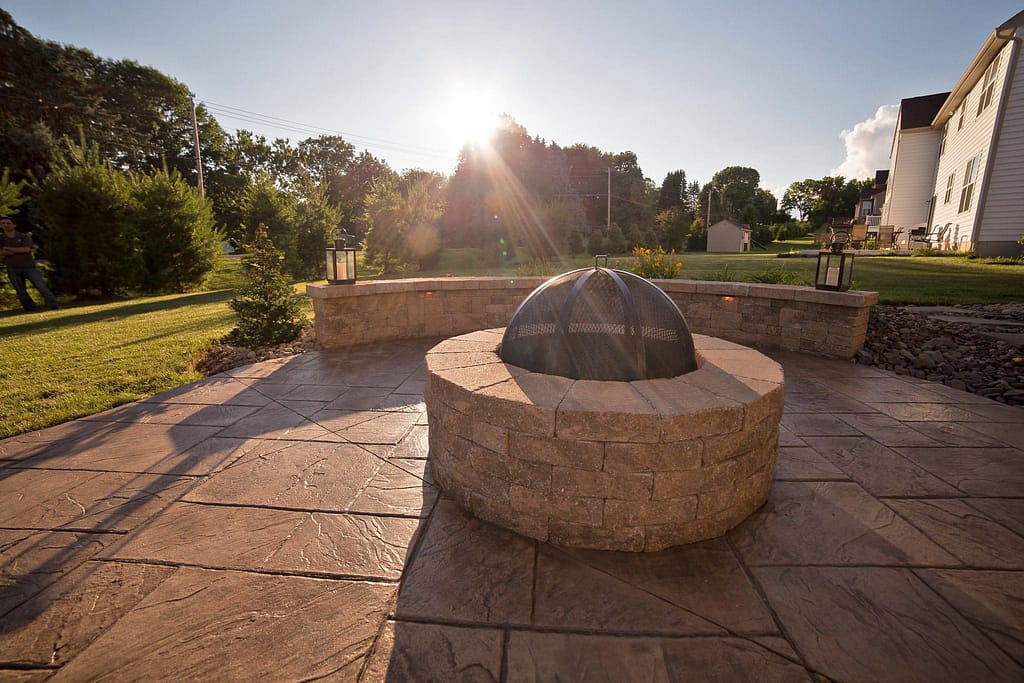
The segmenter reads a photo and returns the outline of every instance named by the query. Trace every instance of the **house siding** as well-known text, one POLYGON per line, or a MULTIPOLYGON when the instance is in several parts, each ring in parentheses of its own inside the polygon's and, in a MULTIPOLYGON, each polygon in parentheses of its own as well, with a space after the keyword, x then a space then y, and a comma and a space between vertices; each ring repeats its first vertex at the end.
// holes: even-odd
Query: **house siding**
POLYGON ((892 154, 886 200, 883 210, 882 223, 908 230, 927 223, 931 198, 934 192, 936 164, 941 131, 926 128, 900 131, 897 123, 896 138, 892 154))
POLYGON ((1020 46, 1011 41, 1001 52, 1000 81, 996 83, 1000 90, 1008 88, 998 143, 995 147, 990 178, 985 196, 980 229, 977 239, 978 251, 993 252, 1005 251, 1001 244, 1009 243, 1008 253, 1014 252, 1017 240, 1024 236, 1024 61, 1019 53, 1020 46), (1017 53, 1015 59, 1010 59, 1015 49, 1017 53), (1012 66, 1014 70, 1011 75, 1008 71, 1012 66))
MULTIPOLYGON (((932 222, 933 226, 952 224, 941 246, 947 249, 963 249, 974 248, 972 237, 980 203, 984 199, 982 191, 983 181, 989 165, 994 131, 1011 55, 1010 43, 999 52, 999 62, 992 102, 979 117, 976 113, 984 85, 982 78, 971 89, 966 99, 966 113, 962 130, 957 130, 959 108, 954 112, 950 122, 944 154, 938 159, 938 167, 934 182, 934 193, 938 199, 932 222), (969 160, 979 154, 981 163, 975 174, 975 183, 970 208, 963 212, 959 211, 966 167, 969 160), (949 203, 944 202, 948 176, 952 173, 954 177, 953 191, 949 203)), ((987 240, 988 222, 987 217, 978 240, 987 240)), ((997 179, 994 167, 990 181, 997 179)), ((991 198, 991 188, 987 194, 991 198)))

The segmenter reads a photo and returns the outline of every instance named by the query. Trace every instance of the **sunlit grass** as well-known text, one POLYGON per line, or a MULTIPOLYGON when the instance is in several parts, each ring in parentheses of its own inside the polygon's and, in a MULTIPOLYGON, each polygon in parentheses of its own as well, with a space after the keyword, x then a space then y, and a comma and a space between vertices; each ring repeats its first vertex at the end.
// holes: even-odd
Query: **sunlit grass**
MULTIPOLYGON (((932 304, 954 304, 1024 302, 1024 264, 1019 265, 958 257, 863 256, 854 258, 853 288, 878 292, 881 303, 932 304)), ((779 256, 812 248, 810 239, 770 243, 766 251, 759 250, 744 254, 684 252, 680 255, 683 265, 680 277, 684 279, 781 282, 812 285, 815 275, 816 259, 812 257, 779 258, 779 256)), ((499 276, 555 275, 573 269, 594 265, 594 257, 585 255, 537 262, 520 256, 496 267, 487 265, 479 249, 453 249, 442 252, 437 267, 428 270, 408 272, 387 277, 499 276)), ((622 255, 608 258, 608 267, 628 270, 633 262, 632 256, 622 255)), ((370 279, 381 276, 367 268, 361 277, 370 279)))
MULTIPOLYGON (((0 315, 0 336, 3 340, 3 352, 0 356, 0 437, 6 437, 99 412, 127 402, 142 399, 201 378, 192 367, 202 354, 235 325, 236 319, 228 304, 233 295, 231 288, 205 292, 142 298, 93 304, 74 304, 57 311, 27 313, 6 311, 0 315)), ((239 284, 240 262, 224 259, 215 272, 215 284, 239 284)), ((311 317, 311 305, 307 305, 306 315, 311 317)))

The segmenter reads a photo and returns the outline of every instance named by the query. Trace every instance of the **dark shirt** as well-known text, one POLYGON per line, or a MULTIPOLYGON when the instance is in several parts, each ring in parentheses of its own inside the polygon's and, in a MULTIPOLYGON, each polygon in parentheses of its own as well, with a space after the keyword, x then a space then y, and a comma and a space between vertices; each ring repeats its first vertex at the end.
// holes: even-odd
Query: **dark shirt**
MULTIPOLYGON (((27 234, 16 231, 13 237, 8 237, 0 230, 0 247, 29 247, 30 249, 34 246, 31 237, 27 234)), ((9 267, 20 268, 31 268, 35 267, 35 262, 31 252, 4 256, 5 265, 9 267)))

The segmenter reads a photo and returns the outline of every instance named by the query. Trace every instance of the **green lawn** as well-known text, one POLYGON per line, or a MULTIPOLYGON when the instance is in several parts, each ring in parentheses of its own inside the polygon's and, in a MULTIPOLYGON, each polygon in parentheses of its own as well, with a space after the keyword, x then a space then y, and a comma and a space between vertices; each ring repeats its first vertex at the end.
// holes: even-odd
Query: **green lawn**
MULTIPOLYGON (((958 257, 855 256, 853 275, 854 288, 879 292, 881 303, 940 304, 1024 302, 1024 263, 1013 265, 988 263, 983 260, 958 257)), ((744 254, 712 254, 701 252, 687 252, 680 255, 683 263, 681 278, 688 279, 776 282, 813 285, 817 259, 813 257, 779 258, 788 253, 812 248, 809 239, 770 243, 767 250, 744 254)), ((573 269, 593 265, 594 259, 588 256, 541 263, 512 263, 495 269, 478 266, 478 252, 470 248, 445 251, 436 268, 426 271, 405 273, 394 277, 442 277, 449 273, 460 276, 498 275, 502 276, 553 275, 573 269)), ((634 260, 629 255, 609 258, 609 266, 628 270, 634 260)), ((370 279, 382 276, 364 268, 360 277, 370 279)))
MULTIPOLYGON (((60 310, 30 313, 8 310, 0 313, 0 339, 4 339, 0 360, 0 439, 84 416, 159 393, 200 378, 191 365, 212 345, 235 325, 235 316, 228 306, 233 290, 221 288, 215 291, 133 299, 91 304, 73 303, 60 310)), ((240 261, 223 259, 210 280, 220 287, 234 287, 239 283, 240 261)))
MULTIPOLYGON (((210 279, 212 291, 99 303, 74 303, 61 310, 25 314, 12 310, 0 312, 0 339, 4 340, 0 363, 0 439, 87 415, 161 392, 200 378, 191 367, 205 351, 236 324, 228 304, 239 281, 240 264, 237 259, 223 259, 210 279)), ((854 278, 856 288, 879 291, 882 302, 931 304, 1024 302, 1024 265, 995 265, 964 258, 910 257, 866 257, 856 259, 854 278)), ((773 244, 769 253, 737 254, 683 253, 683 278, 745 280, 783 268, 810 283, 816 266, 814 258, 778 258, 776 254, 805 247, 804 242, 773 244)), ((443 256, 437 270, 407 276, 555 274, 594 263, 590 256, 546 264, 511 264, 499 269, 476 268, 477 254, 471 250, 453 250, 443 256)), ((628 268, 631 257, 610 258, 612 267, 628 268)), ((361 277, 373 277, 371 269, 363 269, 361 277)), ((7 301, 8 310, 17 304, 7 301)))

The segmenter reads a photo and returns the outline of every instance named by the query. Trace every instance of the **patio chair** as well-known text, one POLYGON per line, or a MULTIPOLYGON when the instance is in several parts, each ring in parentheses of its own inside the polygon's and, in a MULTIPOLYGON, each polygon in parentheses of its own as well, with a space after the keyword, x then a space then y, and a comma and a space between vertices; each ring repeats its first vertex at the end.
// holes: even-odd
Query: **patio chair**
POLYGON ((850 241, 855 248, 861 248, 867 240, 867 225, 864 223, 855 223, 851 226, 850 235, 850 241))
POLYGON ((876 242, 876 246, 878 250, 887 249, 894 249, 896 242, 896 234, 895 227, 891 225, 884 225, 878 227, 876 242))
POLYGON ((911 239, 916 242, 921 242, 930 248, 940 246, 946 234, 954 223, 947 223, 940 227, 936 226, 929 232, 922 236, 916 236, 911 239))

